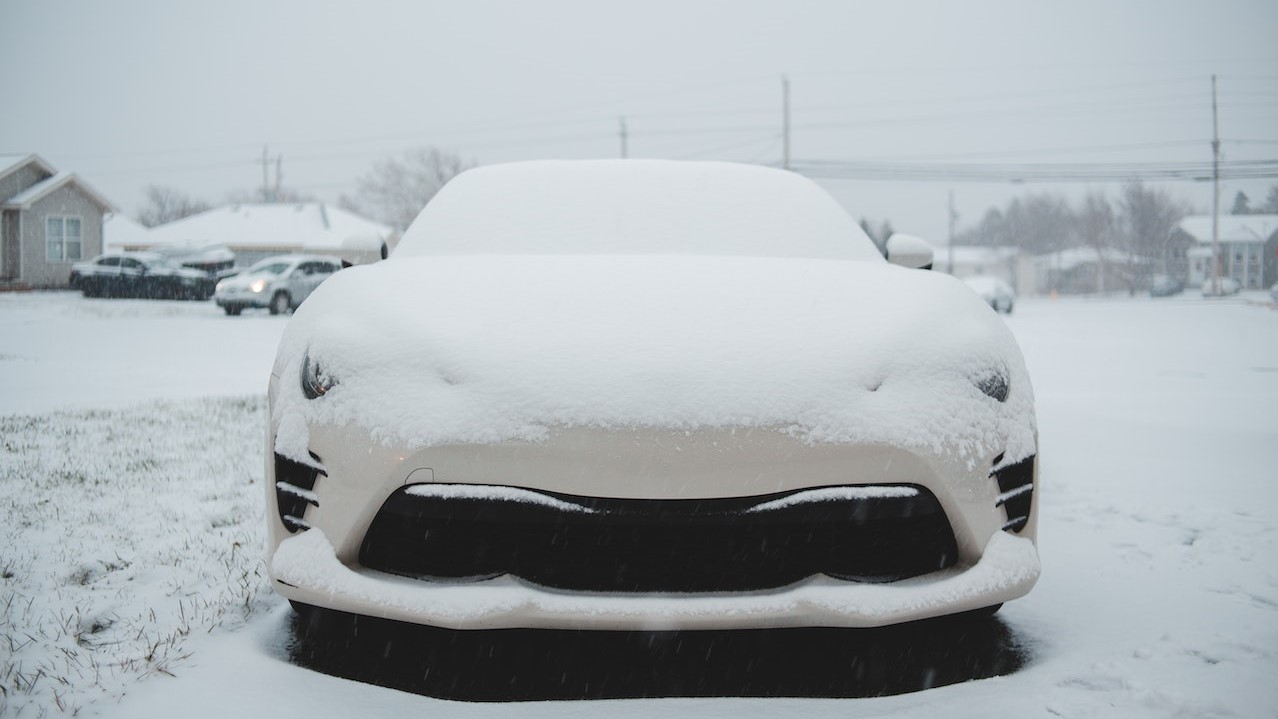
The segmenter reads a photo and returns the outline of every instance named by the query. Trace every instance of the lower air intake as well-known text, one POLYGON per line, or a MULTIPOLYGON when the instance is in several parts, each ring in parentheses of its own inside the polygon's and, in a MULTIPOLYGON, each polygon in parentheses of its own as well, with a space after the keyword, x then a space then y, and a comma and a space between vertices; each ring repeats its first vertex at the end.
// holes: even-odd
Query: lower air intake
POLYGON ((461 581, 509 574, 543 586, 572 590, 626 592, 708 592, 761 590, 783 586, 819 574, 860 581, 881 582, 925 574, 953 565, 958 557, 953 532, 940 504, 927 489, 912 485, 833 487, 752 497, 703 500, 605 499, 493 486, 424 484, 402 487, 387 500, 372 523, 361 548, 360 561, 367 568, 423 579, 461 581))

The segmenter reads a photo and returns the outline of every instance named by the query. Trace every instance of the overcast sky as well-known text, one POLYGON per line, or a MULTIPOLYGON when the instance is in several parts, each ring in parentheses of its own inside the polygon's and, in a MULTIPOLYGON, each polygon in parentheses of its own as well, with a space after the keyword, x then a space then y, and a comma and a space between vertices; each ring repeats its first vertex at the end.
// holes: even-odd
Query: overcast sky
MULTIPOLYGON (((796 161, 883 159, 907 162, 1151 162, 1210 159, 1212 73, 1219 75, 1221 137, 1228 160, 1278 157, 1278 1, 877 2, 651 2, 246 2, 84 2, 0 0, 0 62, 5 78, 0 125, 0 152, 36 152, 60 169, 75 171, 128 214, 137 213, 147 184, 168 185, 209 201, 261 186, 261 149, 283 157, 283 184, 332 201, 377 160, 413 147, 436 146, 481 164, 536 158, 617 157, 619 117, 628 120, 630 156, 780 162, 783 73, 791 80, 792 156, 796 161)), ((986 208, 1030 191, 1061 189, 1076 197, 1088 189, 1118 190, 1118 186, 821 180, 849 212, 942 242, 946 234, 946 191, 954 190, 961 228, 976 221, 986 208)), ((1226 209, 1239 188, 1259 202, 1274 179, 1226 183, 1221 193, 1226 209)), ((1210 210, 1210 183, 1166 185, 1202 210, 1210 210)))

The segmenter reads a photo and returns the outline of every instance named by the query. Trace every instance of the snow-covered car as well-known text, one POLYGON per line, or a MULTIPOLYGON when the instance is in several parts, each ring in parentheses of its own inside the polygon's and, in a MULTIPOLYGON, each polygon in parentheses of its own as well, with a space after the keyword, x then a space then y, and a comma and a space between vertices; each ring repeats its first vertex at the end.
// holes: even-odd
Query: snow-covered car
POLYGON ((87 297, 125 297, 159 299, 186 299, 207 300, 213 292, 215 279, 206 272, 179 266, 160 253, 150 252, 115 252, 102 254, 89 261, 74 264, 69 275, 69 288, 79 290, 87 297))
POLYGON ((1222 277, 1218 279, 1210 278, 1204 281, 1201 287, 1201 292, 1203 297, 1213 297, 1230 296, 1238 294, 1241 290, 1241 285, 1239 281, 1233 278, 1227 277, 1222 277))
POLYGON ((214 301, 229 315, 239 315, 246 308, 266 308, 273 314, 282 314, 297 308, 319 285, 344 267, 338 257, 307 255, 282 255, 264 259, 254 264, 242 273, 222 279, 216 286, 214 301))
MULTIPOLYGON (((290 319, 269 379, 270 414, 266 460, 269 569, 274 588, 301 609, 318 607, 449 628, 691 629, 805 626, 869 627, 996 607, 1029 591, 1038 578, 1036 430, 1031 382, 1010 329, 960 282, 947 275, 899 266, 890 242, 887 262, 852 218, 821 188, 797 174, 754 166, 638 160, 515 163, 468 170, 451 181, 426 206, 387 261, 345 270, 323 284, 290 319)), ((931 262, 915 243, 901 242, 913 267, 931 262)))
POLYGON ((1164 297, 1173 296, 1181 293, 1184 289, 1184 285, 1182 281, 1176 278, 1166 275, 1156 275, 1152 280, 1150 288, 1150 297, 1164 297))
POLYGON ((1012 312, 1015 301, 1015 292, 1006 282, 999 278, 990 276, 978 276, 964 279, 964 283, 975 292, 992 308, 998 312, 1008 314, 1012 312))

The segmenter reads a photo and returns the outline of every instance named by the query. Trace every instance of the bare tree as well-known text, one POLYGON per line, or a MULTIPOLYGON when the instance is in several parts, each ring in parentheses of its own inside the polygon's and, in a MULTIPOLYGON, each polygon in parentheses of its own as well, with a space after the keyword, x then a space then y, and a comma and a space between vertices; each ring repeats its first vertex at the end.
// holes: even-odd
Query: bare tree
POLYGON ((252 190, 234 190, 226 194, 226 202, 233 204, 264 203, 273 204, 285 204, 311 202, 317 201, 318 197, 287 187, 275 187, 265 192, 260 188, 252 190))
POLYGON ((1250 199, 1246 193, 1240 190, 1236 193, 1231 212, 1234 215, 1242 215, 1251 214, 1252 210, 1250 204, 1250 199))
MULTIPOLYGON (((1167 262, 1172 229, 1189 211, 1189 205, 1183 201, 1175 199, 1165 191, 1146 187, 1141 182, 1133 182, 1124 187, 1118 204, 1120 236, 1127 250, 1137 256, 1165 264, 1167 262)), ((1133 279, 1137 286, 1144 287, 1154 263, 1143 263, 1142 268, 1133 279)))
POLYGON ((434 148, 418 148, 376 163, 372 169, 357 180, 355 193, 351 196, 343 195, 337 203, 341 206, 389 225, 401 231, 407 228, 426 204, 449 180, 471 166, 457 155, 434 148))
POLYGON ((1267 194, 1265 203, 1261 210, 1266 213, 1278 214, 1278 183, 1270 187, 1267 194))
POLYGON ((1107 252, 1113 245, 1116 219, 1113 207, 1106 196, 1100 192, 1090 192, 1085 197, 1081 207, 1076 214, 1078 232, 1084 242, 1096 251, 1098 264, 1098 278, 1097 289, 1101 292, 1105 292, 1105 281, 1108 270, 1108 261, 1107 252))
POLYGON ((1051 253, 1077 244, 1076 219, 1068 202, 1063 196, 1049 193, 1039 193, 1013 198, 1004 210, 989 208, 977 226, 961 233, 955 239, 955 245, 990 245, 1019 247, 1022 251, 1032 254, 1051 253))
POLYGON ((139 211, 137 217, 139 222, 145 226, 152 227, 170 222, 211 209, 210 204, 201 200, 194 199, 178 190, 170 187, 155 185, 150 185, 145 190, 146 202, 139 211))

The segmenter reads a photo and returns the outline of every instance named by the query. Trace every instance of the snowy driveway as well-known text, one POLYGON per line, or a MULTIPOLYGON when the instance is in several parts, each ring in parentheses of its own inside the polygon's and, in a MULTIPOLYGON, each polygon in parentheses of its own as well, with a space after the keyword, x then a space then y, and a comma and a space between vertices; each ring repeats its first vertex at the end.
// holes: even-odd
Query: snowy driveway
MULTIPOLYGON (((119 716, 167 716, 180 705, 187 716, 471 715, 566 716, 689 714, 708 716, 846 715, 987 716, 994 710, 1040 716, 1272 716, 1278 697, 1278 471, 1278 311, 1260 304, 1199 298, 1023 301, 1009 321, 1025 352, 1038 397, 1043 484, 1040 537, 1044 576, 1031 595, 1004 608, 989 653, 1020 643, 1029 663, 1006 676, 877 699, 681 699, 495 704, 452 703, 340 679, 293 665, 299 658, 288 609, 263 587, 254 559, 260 542, 261 391, 283 320, 262 315, 226 319, 209 303, 86 300, 70 294, 0 295, 0 490, 7 510, 0 536, 0 635, 0 714, 34 715, 68 706, 119 716)), ((670 665, 695 681, 696 661, 670 665)), ((836 662, 839 648, 825 643, 812 648, 836 662)), ((751 651, 745 642, 727 651, 751 651)))

